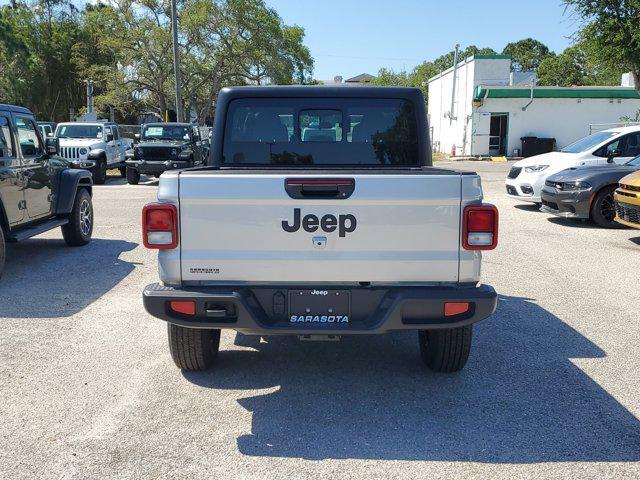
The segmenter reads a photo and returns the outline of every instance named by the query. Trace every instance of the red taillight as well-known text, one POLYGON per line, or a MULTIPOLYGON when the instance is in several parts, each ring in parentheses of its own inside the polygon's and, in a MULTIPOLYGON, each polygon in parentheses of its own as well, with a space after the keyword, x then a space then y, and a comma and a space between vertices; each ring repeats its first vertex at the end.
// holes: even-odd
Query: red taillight
POLYGON ((460 315, 467 312, 469 309, 469 302, 446 302, 445 305, 445 316, 447 317, 460 315))
POLYGON ((164 204, 149 204, 144 206, 143 211, 143 242, 145 247, 153 249, 172 249, 176 247, 178 242, 177 227, 177 210, 174 205, 164 204))
POLYGON ((195 301, 170 301, 170 308, 175 312, 187 315, 195 315, 195 301))
POLYGON ((496 207, 492 205, 479 205, 477 206, 466 206, 463 212, 463 227, 462 240, 463 248, 470 250, 490 250, 496 248, 498 239, 498 211, 496 207))

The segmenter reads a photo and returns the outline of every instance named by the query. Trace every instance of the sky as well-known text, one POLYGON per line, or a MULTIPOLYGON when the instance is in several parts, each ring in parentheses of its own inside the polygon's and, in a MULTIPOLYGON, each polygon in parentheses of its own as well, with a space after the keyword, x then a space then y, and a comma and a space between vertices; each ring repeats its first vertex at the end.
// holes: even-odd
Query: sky
POLYGON ((479 47, 490 47, 500 53, 507 43, 530 37, 540 40, 558 54, 571 44, 570 37, 579 26, 578 21, 565 10, 561 0, 486 0, 479 2, 456 0, 266 0, 267 4, 278 12, 286 24, 297 24, 305 28, 306 34, 305 44, 309 47, 315 61, 314 78, 329 81, 339 74, 345 79, 361 73, 375 74, 383 66, 395 70, 410 69, 426 60, 432 60, 453 49, 457 42, 463 47, 475 44, 479 47))

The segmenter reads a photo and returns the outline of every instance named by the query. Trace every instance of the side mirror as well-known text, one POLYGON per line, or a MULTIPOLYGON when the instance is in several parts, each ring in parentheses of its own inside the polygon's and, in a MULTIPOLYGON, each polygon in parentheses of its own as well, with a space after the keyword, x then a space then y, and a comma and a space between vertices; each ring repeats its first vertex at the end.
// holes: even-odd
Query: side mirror
POLYGON ((608 163, 613 163, 613 159, 622 156, 622 151, 618 149, 613 150, 608 152, 608 157, 607 159, 608 163))
POLYGON ((107 134, 105 139, 106 143, 112 142, 114 139, 114 138, 113 134, 107 134))
POLYGON ((135 133, 134 135, 134 139, 137 143, 138 141, 139 143, 141 136, 139 133, 135 133))
POLYGON ((56 155, 59 153, 60 149, 59 143, 59 139, 55 137, 47 137, 45 140, 46 152, 50 155, 56 155))
POLYGON ((54 136, 53 132, 48 132, 47 135, 47 137, 52 137, 54 136))

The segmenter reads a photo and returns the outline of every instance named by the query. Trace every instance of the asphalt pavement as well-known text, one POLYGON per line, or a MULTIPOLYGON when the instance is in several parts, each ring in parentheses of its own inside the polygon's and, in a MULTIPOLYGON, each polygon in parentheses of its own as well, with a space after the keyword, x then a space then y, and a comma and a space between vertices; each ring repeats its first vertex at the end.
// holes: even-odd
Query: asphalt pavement
POLYGON ((513 479, 518 478, 640 478, 640 230, 603 230, 585 222, 557 219, 504 196, 504 178, 510 164, 483 162, 441 162, 437 165, 479 171, 488 201, 500 207, 500 247, 484 256, 483 279, 500 293, 497 313, 474 328, 474 342, 469 363, 460 374, 432 374, 421 365, 415 333, 349 338, 327 343, 301 342, 291 337, 253 337, 223 331, 218 366, 209 372, 181 374, 167 353, 166 324, 147 315, 140 300, 143 286, 157 280, 156 253, 141 246, 141 205, 155 199, 156 181, 130 186, 115 176, 94 189, 96 228, 90 246, 67 248, 58 230, 8 247, 6 270, 0 284, 0 478, 226 478, 286 479, 307 478, 513 479))

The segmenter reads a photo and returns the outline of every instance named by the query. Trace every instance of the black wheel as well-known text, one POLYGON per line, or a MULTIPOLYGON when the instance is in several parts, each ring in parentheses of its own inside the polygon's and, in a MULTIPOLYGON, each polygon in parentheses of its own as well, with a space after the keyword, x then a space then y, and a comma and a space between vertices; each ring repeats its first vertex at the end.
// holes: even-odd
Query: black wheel
POLYGON ((614 221, 615 213, 614 197, 613 196, 616 186, 614 185, 601 189, 596 195, 591 206, 591 220, 599 226, 605 228, 622 228, 624 226, 614 221))
POLYGON ((92 235, 94 220, 92 201, 91 197, 86 189, 82 188, 77 192, 73 208, 69 216, 69 222, 61 227, 63 236, 66 243, 70 246, 81 246, 89 243, 92 235))
POLYGON ((106 172, 107 170, 106 161, 103 157, 97 160, 97 164, 93 167, 92 174, 93 183, 97 185, 103 185, 106 181, 106 172))
POLYGON ((119 167, 118 169, 122 178, 126 178, 126 174, 127 168, 126 166, 121 166, 123 167, 119 167))
POLYGON ((419 331, 419 342, 421 357, 428 368, 436 372, 456 372, 461 370, 465 365, 469 356, 472 340, 472 325, 450 329, 419 331))
POLYGON ((220 336, 220 329, 201 329, 187 328, 168 323, 168 337, 170 352, 174 362, 180 369, 188 371, 196 371, 205 370, 211 367, 215 362, 219 348, 220 336))
POLYGON ((135 169, 131 167, 127 167, 126 170, 126 174, 127 182, 131 185, 136 185, 139 183, 140 179, 140 173, 135 169))
POLYGON ((1 278, 3 272, 5 261, 5 243, 3 229, 1 225, 0 226, 0 276, 1 278))

